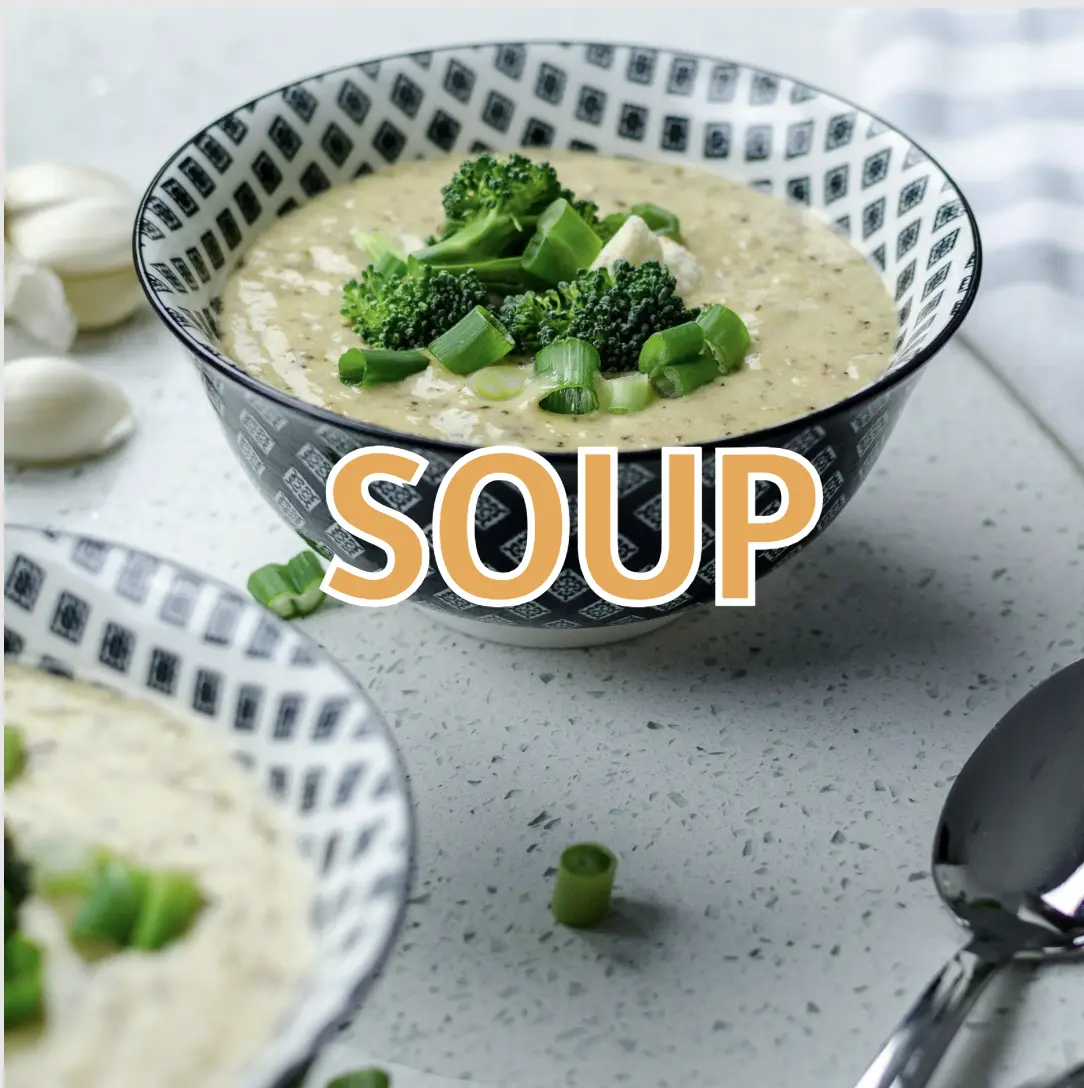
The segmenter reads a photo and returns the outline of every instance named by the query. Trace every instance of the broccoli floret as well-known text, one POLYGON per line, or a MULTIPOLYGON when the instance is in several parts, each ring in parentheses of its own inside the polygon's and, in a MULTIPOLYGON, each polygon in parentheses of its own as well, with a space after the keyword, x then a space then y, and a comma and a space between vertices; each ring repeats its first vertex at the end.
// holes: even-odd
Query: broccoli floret
POLYGON ((536 163, 514 152, 507 161, 500 161, 488 153, 463 163, 442 191, 445 220, 444 234, 440 239, 412 255, 423 263, 434 266, 456 265, 515 255, 522 250, 540 214, 561 192, 555 169, 549 163, 536 163))
POLYGON ((417 274, 401 278, 385 277, 369 266, 342 288, 344 303, 340 312, 369 346, 400 350, 423 347, 451 328, 476 307, 488 304, 489 292, 472 270, 456 274, 428 267, 421 268, 417 274))
POLYGON ((696 319, 699 308, 688 309, 676 291, 676 281, 664 264, 652 260, 636 266, 618 260, 611 271, 603 269, 581 271, 572 282, 560 284, 556 290, 539 294, 531 292, 504 300, 500 316, 522 351, 532 351, 560 339, 571 337, 590 341, 598 351, 604 372, 636 371, 641 347, 653 333, 696 319))

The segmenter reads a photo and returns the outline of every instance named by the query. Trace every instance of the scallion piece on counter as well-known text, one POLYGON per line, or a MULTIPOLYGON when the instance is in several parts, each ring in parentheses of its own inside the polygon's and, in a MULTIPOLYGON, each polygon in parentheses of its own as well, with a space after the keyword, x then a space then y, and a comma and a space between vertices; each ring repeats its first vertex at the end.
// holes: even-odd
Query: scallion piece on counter
POLYGON ((654 391, 649 374, 635 372, 620 375, 609 379, 600 380, 596 385, 600 411, 622 415, 640 411, 647 407, 654 398, 654 391))
POLYGON ((21 731, 16 725, 4 725, 4 782, 5 786, 16 779, 26 767, 26 753, 24 741, 21 731))
POLYGON ((661 367, 690 360, 699 356, 704 347, 705 337, 703 328, 695 321, 690 321, 653 333, 646 341, 641 349, 638 359, 638 367, 641 372, 650 375, 661 367))
POLYGON ((601 366, 599 353, 589 341, 568 338, 546 346, 539 351, 534 360, 534 375, 541 379, 544 392, 538 403, 543 410, 557 414, 583 415, 597 411, 599 407, 597 389, 601 366))
POLYGON ((677 216, 671 212, 651 202, 634 204, 630 209, 630 213, 642 219, 645 223, 654 233, 667 236, 676 241, 680 239, 680 224, 677 216))
POLYGON ((187 874, 174 872, 151 872, 148 877, 145 896, 128 943, 129 947, 149 951, 161 949, 185 933, 204 904, 203 897, 197 885, 187 874))
POLYGON ((502 324, 484 307, 477 306, 454 326, 431 343, 428 350, 435 359, 451 372, 460 375, 470 374, 497 362, 511 352, 515 346, 514 341, 502 324))
POLYGON ((522 257, 523 267, 531 274, 552 285, 572 280, 578 271, 589 267, 602 250, 602 242, 568 200, 560 197, 547 207, 539 218, 536 232, 527 244, 522 257))
POLYGON ((4 956, 5 962, 4 981, 5 1029, 18 1027, 39 1019, 44 1011, 44 993, 42 983, 42 952, 36 944, 20 934, 15 933, 5 940, 4 956))
POLYGON ((368 387, 376 384, 401 381, 413 374, 426 369, 429 365, 429 359, 420 351, 354 347, 347 350, 339 357, 338 368, 340 379, 343 383, 368 387))
POLYGON ((324 572, 318 557, 313 552, 305 551, 293 557, 285 564, 268 564, 254 571, 249 577, 247 584, 248 591, 257 601, 284 620, 312 614, 327 597, 320 588, 324 572))
POLYGON ((750 345, 750 333, 738 314, 721 304, 712 304, 705 307, 698 317, 697 322, 704 331, 705 345, 723 375, 737 371, 750 345))
POLYGON ((601 922, 609 912, 617 862, 615 855, 604 846, 593 843, 579 843, 567 848, 560 857, 554 890, 550 905, 553 918, 557 923, 575 928, 589 928, 601 922))
POLYGON ((376 1067, 372 1067, 340 1075, 328 1083, 327 1088, 390 1088, 391 1082, 390 1076, 383 1070, 376 1067))
POLYGON ((706 353, 694 361, 673 364, 662 367, 650 377, 658 395, 664 398, 673 399, 687 395, 696 389, 717 379, 720 375, 718 366, 710 354, 706 353))
POLYGON ((122 947, 127 945, 144 903, 148 887, 148 873, 119 859, 111 859, 104 865, 91 884, 71 926, 71 937, 95 944, 104 944, 122 947))
POLYGON ((497 401, 507 400, 522 392, 526 384, 527 374, 519 367, 511 365, 498 365, 477 370, 471 377, 470 384, 475 393, 486 400, 497 401))

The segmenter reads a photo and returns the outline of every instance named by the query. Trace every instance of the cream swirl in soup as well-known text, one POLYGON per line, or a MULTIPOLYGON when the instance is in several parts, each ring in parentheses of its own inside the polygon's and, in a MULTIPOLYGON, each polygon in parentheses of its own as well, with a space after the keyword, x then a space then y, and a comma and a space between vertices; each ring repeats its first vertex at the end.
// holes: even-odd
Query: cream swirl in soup
POLYGON ((876 272, 860 253, 810 213, 717 175, 676 165, 570 152, 546 153, 566 187, 598 203, 603 214, 651 201, 678 215, 684 244, 700 269, 695 285, 683 298, 689 307, 721 302, 744 318, 753 340, 741 369, 678 399, 657 399, 643 411, 628 415, 563 416, 543 411, 528 393, 495 404, 479 397, 470 381, 435 365, 398 383, 367 387, 345 385, 338 376, 338 356, 361 342, 340 314, 343 286, 368 260, 352 239, 356 232, 383 232, 413 249, 442 225, 441 190, 460 160, 441 158, 403 163, 331 190, 284 216, 257 238, 227 282, 221 324, 224 351, 250 374, 306 402, 398 432, 478 445, 516 444, 542 451, 570 450, 587 444, 632 449, 698 443, 751 432, 799 417, 850 396, 888 369, 897 325, 894 305, 876 272))

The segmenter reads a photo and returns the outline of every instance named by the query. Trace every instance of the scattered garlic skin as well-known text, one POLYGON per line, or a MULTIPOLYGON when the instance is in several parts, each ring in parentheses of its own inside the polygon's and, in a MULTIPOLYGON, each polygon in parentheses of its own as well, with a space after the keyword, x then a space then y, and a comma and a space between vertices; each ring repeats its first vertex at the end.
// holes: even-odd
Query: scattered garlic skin
POLYGON ((77 320, 66 294, 65 287, 60 277, 54 271, 27 262, 11 246, 4 244, 4 303, 5 321, 10 319, 19 325, 33 338, 54 351, 65 352, 71 348, 77 332, 77 320))
MULTIPOLYGON (((59 276, 67 299, 67 310, 80 330, 105 329, 129 318, 142 304, 143 298, 136 282, 131 250, 133 229, 138 203, 137 195, 119 178, 99 170, 66 164, 44 162, 18 167, 5 177, 5 236, 25 265, 49 270, 59 276)), ((54 350, 66 350, 70 345, 58 329, 65 324, 57 308, 52 305, 11 316, 54 350), (44 337, 30 329, 47 326, 50 320, 57 322, 58 332, 44 337)))
POLYGON ((136 427, 131 405, 119 387, 68 357, 58 356, 41 356, 19 359, 4 366, 4 449, 6 462, 28 465, 54 465, 81 461, 107 453, 131 437, 136 427))

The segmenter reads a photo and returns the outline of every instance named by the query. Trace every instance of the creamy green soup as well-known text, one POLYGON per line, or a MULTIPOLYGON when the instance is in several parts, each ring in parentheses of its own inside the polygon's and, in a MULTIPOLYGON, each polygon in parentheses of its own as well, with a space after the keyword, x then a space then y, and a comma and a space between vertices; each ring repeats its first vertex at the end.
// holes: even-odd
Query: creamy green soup
POLYGON ((644 201, 662 205, 679 216, 684 244, 700 266, 696 286, 682 297, 688 306, 723 303, 743 316, 753 340, 741 370, 676 400, 657 399, 641 413, 564 416, 542 411, 529 392, 500 403, 483 400, 468 381, 435 365, 399 383, 363 388, 341 383, 336 366, 342 351, 362 343, 340 315, 342 287, 368 260, 352 239, 356 231, 384 232, 414 249, 442 223, 441 188, 455 172, 459 157, 408 162, 330 190, 277 221, 255 241, 226 285, 221 323, 225 352, 250 374, 309 403, 399 432, 478 445, 515 444, 547 452, 595 444, 630 449, 696 443, 759 430, 809 413, 850 396, 888 369, 896 326, 895 307, 875 271, 855 249, 812 215, 733 181, 682 166, 570 152, 545 153, 562 180, 578 197, 595 199, 604 214, 644 201))

